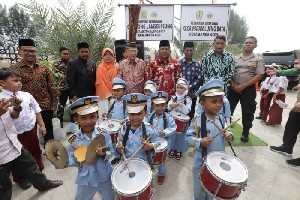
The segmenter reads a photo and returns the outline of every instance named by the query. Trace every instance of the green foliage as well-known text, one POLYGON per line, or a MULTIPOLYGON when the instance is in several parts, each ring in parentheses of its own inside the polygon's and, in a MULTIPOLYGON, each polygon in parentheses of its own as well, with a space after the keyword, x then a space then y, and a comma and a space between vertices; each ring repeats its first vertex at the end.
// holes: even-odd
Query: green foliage
POLYGON ((240 17, 233 9, 231 9, 230 14, 229 25, 228 29, 229 29, 228 39, 228 43, 231 44, 242 44, 247 36, 248 30, 249 29, 245 18, 244 17, 240 17))
POLYGON ((40 62, 40 63, 45 65, 51 70, 54 82, 58 89, 60 89, 60 82, 59 82, 64 75, 56 68, 53 65, 53 63, 47 60, 43 60, 41 61, 40 62))
POLYGON ((115 7, 112 5, 114 0, 99 0, 94 7, 94 10, 90 13, 88 12, 85 4, 83 1, 77 6, 75 6, 72 0, 58 0, 60 6, 56 7, 49 7, 43 4, 39 3, 35 0, 31 0, 29 4, 22 4, 22 5, 30 15, 34 22, 37 30, 37 36, 36 38, 39 51, 47 55, 57 55, 59 48, 63 46, 69 48, 71 57, 73 58, 77 56, 77 42, 89 42, 91 54, 91 59, 98 62, 101 58, 101 52, 104 47, 109 47, 113 46, 112 39, 112 30, 114 26, 113 17, 115 7))

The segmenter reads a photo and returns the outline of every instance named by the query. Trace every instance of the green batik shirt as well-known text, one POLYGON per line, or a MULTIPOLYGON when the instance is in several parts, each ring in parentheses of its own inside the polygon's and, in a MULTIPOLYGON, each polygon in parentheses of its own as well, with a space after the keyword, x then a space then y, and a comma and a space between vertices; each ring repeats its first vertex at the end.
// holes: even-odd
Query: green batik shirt
POLYGON ((230 80, 234 73, 235 69, 234 60, 232 54, 228 52, 224 51, 223 52, 220 56, 216 56, 215 51, 216 50, 210 50, 204 57, 202 60, 201 67, 201 72, 202 72, 201 76, 204 82, 203 84, 204 84, 209 81, 212 77, 222 77, 224 81, 224 83, 226 83, 230 80))

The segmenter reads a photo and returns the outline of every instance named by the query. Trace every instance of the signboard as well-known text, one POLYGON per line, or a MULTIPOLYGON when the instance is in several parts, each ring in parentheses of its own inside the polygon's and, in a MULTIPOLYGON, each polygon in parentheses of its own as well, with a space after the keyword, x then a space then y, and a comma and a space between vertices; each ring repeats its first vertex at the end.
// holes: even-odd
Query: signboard
POLYGON ((181 5, 181 20, 180 35, 180 39, 186 41, 197 41, 195 40, 204 41, 212 41, 218 35, 222 35, 227 36, 228 31, 229 17, 230 13, 230 9, 229 5, 221 6, 220 5, 216 6, 213 5, 209 6, 205 5, 205 6, 198 5, 192 6, 187 6, 181 5))
MULTIPOLYGON (((150 6, 141 6, 141 10, 140 13, 138 26, 136 38, 137 40, 150 41, 169 40, 173 40, 173 28, 174 10, 174 6, 165 5, 154 6, 150 6)), ((129 10, 127 6, 125 8, 126 37, 126 39, 129 40, 129 10)))

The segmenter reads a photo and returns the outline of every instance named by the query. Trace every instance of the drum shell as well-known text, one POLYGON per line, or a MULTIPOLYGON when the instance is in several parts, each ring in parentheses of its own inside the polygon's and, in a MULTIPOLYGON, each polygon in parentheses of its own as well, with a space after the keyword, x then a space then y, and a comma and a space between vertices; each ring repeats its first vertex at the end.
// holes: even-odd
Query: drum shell
POLYGON ((177 119, 175 119, 175 122, 177 126, 176 131, 179 133, 184 133, 188 127, 189 122, 185 122, 177 119))
POLYGON ((111 140, 112 144, 117 144, 117 140, 118 132, 114 132, 116 133, 110 133, 111 140))
POLYGON ((159 166, 160 165, 161 165, 166 161, 167 157, 167 146, 166 148, 160 151, 156 152, 156 154, 152 157, 153 161, 153 165, 159 166))
POLYGON ((125 194, 121 194, 117 192, 117 195, 119 200, 148 200, 148 199, 150 200, 152 196, 152 191, 153 189, 152 184, 149 184, 149 185, 145 190, 140 193, 133 196, 126 196, 125 194))

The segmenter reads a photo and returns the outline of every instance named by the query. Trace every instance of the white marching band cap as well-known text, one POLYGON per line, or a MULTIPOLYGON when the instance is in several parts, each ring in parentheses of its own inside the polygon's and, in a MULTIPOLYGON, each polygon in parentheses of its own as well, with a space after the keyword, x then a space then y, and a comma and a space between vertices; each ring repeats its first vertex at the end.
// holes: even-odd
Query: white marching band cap
POLYGON ((215 77, 211 79, 201 87, 199 89, 196 93, 196 95, 201 97, 202 96, 216 96, 223 95, 225 94, 223 90, 224 86, 223 80, 221 78, 217 78, 215 77))
POLYGON ((81 98, 80 98, 73 102, 69 107, 73 112, 78 114, 81 115, 86 115, 98 111, 98 101, 99 97, 97 96, 89 96, 81 98))
POLYGON ((144 109, 147 103, 147 101, 149 97, 143 94, 139 93, 131 93, 124 96, 123 96, 122 100, 125 100, 127 104, 126 109, 128 113, 138 113, 144 109))
POLYGON ((150 80, 146 81, 145 84, 144 89, 148 89, 153 93, 157 91, 157 85, 155 84, 156 83, 150 80))
POLYGON ((166 92, 162 91, 158 91, 152 94, 151 95, 150 97, 153 103, 156 104, 166 103, 168 100, 168 94, 166 92))
POLYGON ((112 89, 118 89, 122 88, 126 89, 128 88, 128 84, 122 79, 118 77, 117 77, 113 79, 112 82, 112 89))

